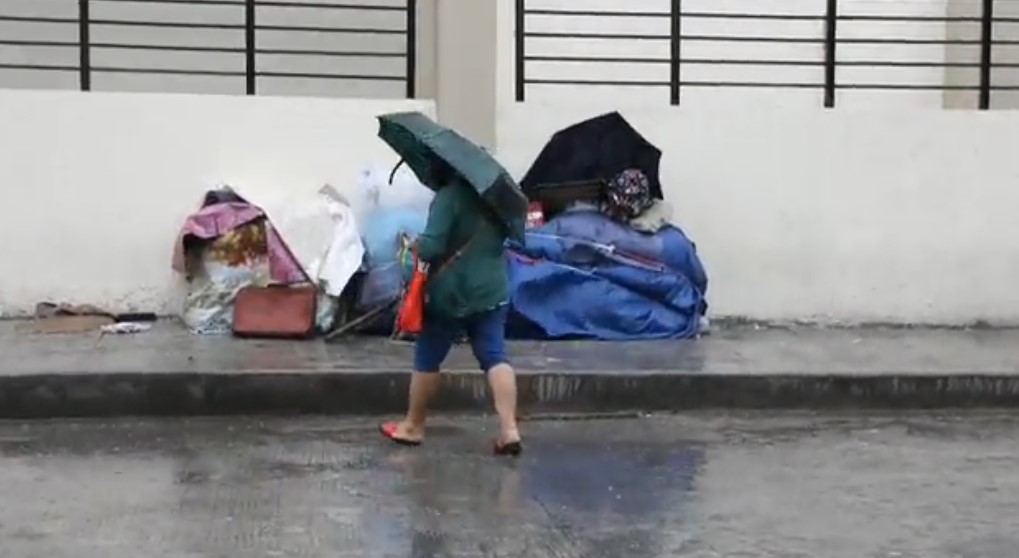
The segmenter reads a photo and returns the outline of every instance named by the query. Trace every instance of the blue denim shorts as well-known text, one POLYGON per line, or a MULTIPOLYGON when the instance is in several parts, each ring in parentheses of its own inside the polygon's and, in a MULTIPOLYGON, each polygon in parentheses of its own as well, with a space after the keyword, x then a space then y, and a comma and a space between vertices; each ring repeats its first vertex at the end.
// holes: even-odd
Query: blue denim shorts
POLYGON ((454 320, 431 320, 426 317, 422 331, 418 336, 415 343, 414 360, 415 372, 438 372, 456 340, 464 332, 469 339, 472 350, 480 369, 486 373, 496 366, 509 363, 505 350, 505 329, 509 307, 505 304, 492 310, 454 320))

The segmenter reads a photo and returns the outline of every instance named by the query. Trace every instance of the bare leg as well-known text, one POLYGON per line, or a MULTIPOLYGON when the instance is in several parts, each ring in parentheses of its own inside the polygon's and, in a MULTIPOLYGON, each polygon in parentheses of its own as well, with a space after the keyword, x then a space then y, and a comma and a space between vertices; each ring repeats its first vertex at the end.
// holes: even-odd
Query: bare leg
POLYGON ((413 372, 411 379, 409 394, 408 413, 399 426, 394 434, 398 437, 406 440, 419 441, 423 439, 425 423, 427 416, 427 405, 436 392, 440 383, 440 374, 436 372, 413 372))
POLYGON ((517 389, 514 370, 509 364, 500 364, 495 366, 489 371, 488 378, 493 394, 495 408, 500 420, 500 431, 499 444, 515 442, 519 442, 521 438, 519 432, 516 413, 517 401, 517 389))

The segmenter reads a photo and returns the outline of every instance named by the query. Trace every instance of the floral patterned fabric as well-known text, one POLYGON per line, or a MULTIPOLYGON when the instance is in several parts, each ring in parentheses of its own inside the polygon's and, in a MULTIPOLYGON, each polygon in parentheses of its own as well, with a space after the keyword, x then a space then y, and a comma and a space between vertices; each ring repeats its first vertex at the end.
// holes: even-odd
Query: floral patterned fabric
POLYGON ((259 208, 243 202, 225 202, 206 206, 187 219, 178 237, 173 256, 173 268, 190 279, 189 291, 184 303, 181 319, 193 332, 201 334, 227 334, 232 331, 234 302, 239 291, 250 286, 263 287, 273 282, 286 284, 304 282, 308 280, 303 270, 259 208))
POLYGON ((637 169, 628 169, 623 171, 611 180, 607 189, 607 196, 606 213, 615 220, 628 221, 636 217, 652 206, 654 200, 651 195, 650 182, 645 174, 637 169))
POLYGON ((265 231, 265 220, 245 224, 227 232, 196 251, 193 277, 185 303, 182 319, 189 329, 198 334, 229 334, 232 330, 234 302, 239 291, 250 286, 263 287, 270 283, 270 266, 265 231))
POLYGON ((270 267, 271 279, 276 282, 287 284, 310 281, 307 276, 282 239, 267 220, 263 211, 257 207, 243 202, 227 202, 213 204, 200 209, 186 220, 179 234, 175 245, 172 266, 174 270, 189 277, 195 276, 185 253, 185 244, 188 239, 197 239, 208 240, 217 239, 247 224, 257 221, 265 224, 262 228, 262 233, 246 233, 250 234, 261 234, 265 240, 253 240, 257 237, 231 237, 228 242, 233 243, 241 242, 236 247, 228 248, 231 244, 224 244, 222 249, 232 251, 233 257, 243 257, 242 254, 250 253, 251 241, 264 242, 270 267), (245 242, 248 246, 246 253, 242 246, 245 242))

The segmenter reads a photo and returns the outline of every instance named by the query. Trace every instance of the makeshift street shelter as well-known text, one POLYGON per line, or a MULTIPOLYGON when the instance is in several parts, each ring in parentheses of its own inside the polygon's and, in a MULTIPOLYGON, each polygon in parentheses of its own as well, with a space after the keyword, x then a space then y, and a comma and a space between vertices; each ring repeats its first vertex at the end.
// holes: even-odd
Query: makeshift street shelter
POLYGON ((330 329, 337 311, 340 296, 360 266, 364 252, 354 214, 346 199, 329 186, 324 186, 312 196, 292 197, 275 207, 275 214, 283 217, 273 220, 261 204, 252 203, 250 195, 242 195, 229 187, 207 192, 202 202, 202 207, 186 219, 175 243, 172 267, 188 280, 188 290, 181 316, 186 325, 197 334, 225 334, 233 331, 235 302, 241 290, 271 285, 314 284, 318 290, 314 322, 320 332, 330 329))
POLYGON ((707 277, 693 244, 678 228, 669 226, 652 235, 640 233, 595 211, 576 211, 562 214, 540 228, 528 231, 525 243, 514 245, 510 255, 511 297, 511 317, 507 332, 510 337, 536 339, 587 339, 611 341, 690 338, 696 335, 706 308, 707 277))
POLYGON ((554 134, 520 182, 541 218, 527 231, 525 241, 511 244, 510 265, 512 295, 508 335, 516 338, 622 340, 694 338, 700 331, 706 309, 707 276, 693 244, 680 229, 672 225, 672 208, 663 198, 659 170, 662 153, 627 122, 617 111, 572 125, 554 134))
POLYGON ((662 152, 647 140, 617 112, 610 112, 570 126, 554 134, 525 174, 520 183, 523 192, 532 200, 538 200, 539 190, 544 188, 553 189, 567 187, 582 183, 607 183, 624 171, 631 169, 639 170, 648 177, 651 197, 663 200, 659 169, 662 152))

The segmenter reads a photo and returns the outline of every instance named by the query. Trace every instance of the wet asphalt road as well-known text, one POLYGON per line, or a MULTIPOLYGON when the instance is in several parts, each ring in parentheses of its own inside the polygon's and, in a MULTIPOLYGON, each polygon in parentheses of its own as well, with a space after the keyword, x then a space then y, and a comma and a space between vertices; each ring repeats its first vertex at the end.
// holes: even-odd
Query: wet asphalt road
POLYGON ((0 423, 0 557, 12 558, 429 557, 496 557, 959 558, 1015 558, 1019 549, 1019 419, 1003 414, 868 416, 742 414, 700 414, 629 420, 527 423, 527 454, 517 462, 488 456, 491 421, 449 418, 438 421, 424 448, 393 448, 378 439, 372 422, 322 419, 238 419, 209 421, 0 423))

